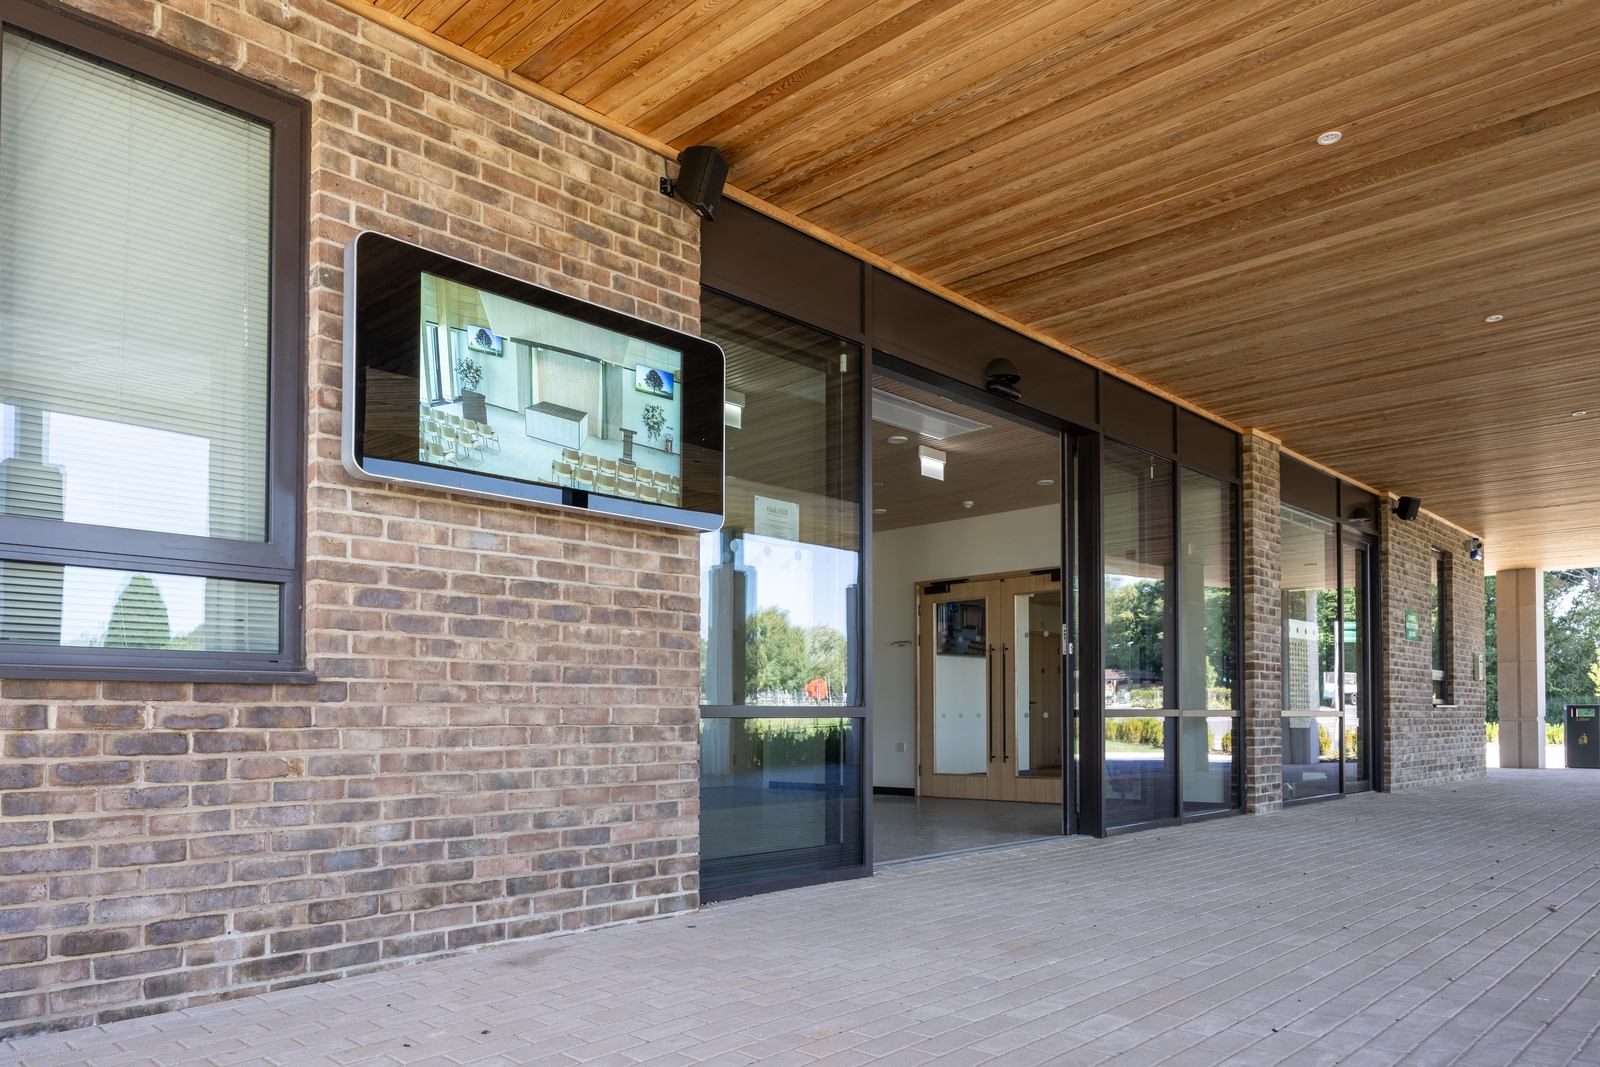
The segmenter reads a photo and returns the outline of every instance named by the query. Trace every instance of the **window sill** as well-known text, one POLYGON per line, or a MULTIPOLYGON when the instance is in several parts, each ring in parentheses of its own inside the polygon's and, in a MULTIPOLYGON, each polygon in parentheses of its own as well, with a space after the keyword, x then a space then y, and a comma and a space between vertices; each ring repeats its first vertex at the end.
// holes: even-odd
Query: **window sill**
POLYGON ((58 664, 34 665, 8 663, 0 665, 0 679, 178 682, 225 684, 253 684, 312 685, 318 682, 317 676, 308 670, 284 668, 272 669, 208 669, 66 666, 58 664))

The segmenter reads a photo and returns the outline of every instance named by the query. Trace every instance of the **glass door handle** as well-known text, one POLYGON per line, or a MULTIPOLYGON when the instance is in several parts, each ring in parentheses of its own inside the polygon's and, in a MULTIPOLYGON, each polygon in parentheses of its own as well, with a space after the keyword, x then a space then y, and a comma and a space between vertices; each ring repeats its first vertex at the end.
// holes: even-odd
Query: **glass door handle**
POLYGON ((992 711, 993 681, 993 661, 994 647, 989 645, 989 654, 986 660, 987 675, 986 698, 986 712, 988 716, 988 722, 986 732, 988 751, 988 758, 991 763, 994 759, 993 748, 993 729, 994 717, 992 711))
POLYGON ((1007 711, 1006 686, 1007 678, 1007 658, 1008 646, 1002 643, 1002 685, 1001 692, 1002 700, 1001 721, 1000 725, 1002 740, 1002 762, 1009 762, 1007 727, 1006 715, 1007 711))

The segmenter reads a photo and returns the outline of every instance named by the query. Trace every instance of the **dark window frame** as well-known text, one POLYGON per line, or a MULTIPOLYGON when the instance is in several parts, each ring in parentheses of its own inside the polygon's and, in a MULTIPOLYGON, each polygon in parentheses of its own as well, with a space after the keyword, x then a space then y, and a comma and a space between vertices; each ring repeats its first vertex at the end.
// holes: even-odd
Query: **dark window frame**
POLYGON ((1430 662, 1431 685, 1430 698, 1433 707, 1455 707, 1452 690, 1454 681, 1451 670, 1451 645, 1452 629, 1450 615, 1452 599, 1449 593, 1449 554, 1442 549, 1433 549, 1431 555, 1434 607, 1430 636, 1430 657, 1439 664, 1435 669, 1430 662))
POLYGON ((303 608, 304 598, 303 530, 306 439, 304 418, 307 231, 308 104, 89 16, 18 0, 0 0, 0 20, 4 26, 189 97, 265 124, 272 129, 268 437, 266 540, 255 542, 0 516, 0 559, 267 582, 280 585, 279 650, 276 654, 21 645, 0 646, 0 678, 182 681, 252 683, 311 683, 316 678, 304 668, 303 608))

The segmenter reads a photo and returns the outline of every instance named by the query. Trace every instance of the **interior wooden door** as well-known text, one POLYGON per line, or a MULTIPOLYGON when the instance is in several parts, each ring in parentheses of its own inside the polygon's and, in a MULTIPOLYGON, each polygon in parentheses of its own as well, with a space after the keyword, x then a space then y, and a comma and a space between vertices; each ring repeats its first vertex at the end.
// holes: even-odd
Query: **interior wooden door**
POLYGON ((1004 613, 1004 584, 1000 580, 956 583, 946 592, 918 596, 918 795, 972 799, 999 799, 999 787, 992 769, 999 756, 1001 741, 994 726, 998 704, 995 686, 1001 636, 996 630, 1004 613))
POLYGON ((1063 658, 1061 585, 1048 574, 1027 575, 1005 580, 1005 625, 1000 646, 1001 663, 997 676, 1000 715, 996 726, 1001 738, 1001 757, 998 768, 997 799, 1059 804, 1062 800, 1064 748, 1062 669, 1063 658))
POLYGON ((1022 574, 950 584, 945 592, 920 594, 918 601, 918 793, 925 796, 1061 803, 1064 729, 1061 680, 1060 583, 1049 574, 1022 574))

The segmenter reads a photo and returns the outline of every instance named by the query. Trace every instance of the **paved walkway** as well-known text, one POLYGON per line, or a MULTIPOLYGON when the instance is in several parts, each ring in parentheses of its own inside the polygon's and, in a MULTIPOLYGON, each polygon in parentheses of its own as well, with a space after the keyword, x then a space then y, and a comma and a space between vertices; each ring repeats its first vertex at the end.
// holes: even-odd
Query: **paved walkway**
POLYGON ((1452 1065, 1600 1063, 1600 772, 1496 771, 1486 781, 1315 804, 1278 815, 1234 819, 1101 841, 1063 841, 900 868, 877 878, 716 905, 681 918, 509 946, 420 966, 0 1046, 0 1062, 39 1067, 406 1065, 500 1067, 516 1064, 675 1065, 1036 1065, 1452 1065))

